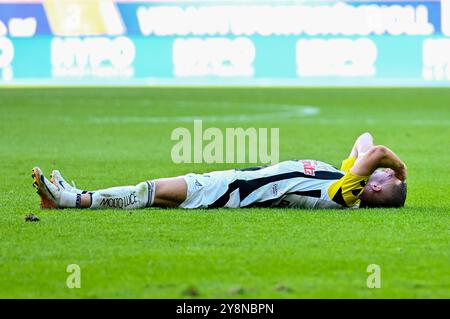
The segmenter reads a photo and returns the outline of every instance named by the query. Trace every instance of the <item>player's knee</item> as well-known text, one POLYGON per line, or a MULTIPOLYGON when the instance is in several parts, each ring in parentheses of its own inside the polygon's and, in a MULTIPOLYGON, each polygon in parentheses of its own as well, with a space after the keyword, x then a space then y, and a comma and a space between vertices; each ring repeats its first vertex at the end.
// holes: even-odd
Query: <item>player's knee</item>
POLYGON ((156 189, 156 185, 155 181, 146 181, 140 183, 135 186, 136 192, 138 195, 139 193, 139 198, 143 199, 140 206, 143 207, 149 207, 153 205, 155 198, 156 189))
POLYGON ((177 177, 173 178, 167 178, 159 179, 155 180, 155 206, 172 207, 176 207, 180 204, 186 199, 187 187, 184 178, 177 177))

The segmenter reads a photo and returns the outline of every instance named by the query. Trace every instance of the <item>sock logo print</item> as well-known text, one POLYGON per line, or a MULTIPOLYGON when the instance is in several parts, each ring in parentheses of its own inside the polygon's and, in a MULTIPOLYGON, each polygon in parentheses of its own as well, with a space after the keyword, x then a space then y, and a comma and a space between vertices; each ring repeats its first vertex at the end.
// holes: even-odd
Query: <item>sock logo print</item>
POLYGON ((136 204, 138 202, 136 194, 137 193, 133 191, 130 195, 124 197, 116 198, 103 198, 100 203, 100 206, 112 208, 125 208, 132 205, 136 204))

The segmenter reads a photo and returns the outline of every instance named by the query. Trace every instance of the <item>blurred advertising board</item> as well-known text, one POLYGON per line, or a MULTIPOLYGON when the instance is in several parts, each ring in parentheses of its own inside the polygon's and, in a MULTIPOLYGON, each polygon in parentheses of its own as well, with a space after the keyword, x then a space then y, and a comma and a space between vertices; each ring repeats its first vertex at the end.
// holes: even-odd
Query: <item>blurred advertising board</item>
POLYGON ((450 85, 450 0, 405 1, 157 1, 70 0, 11 1, 0 0, 0 84, 144 84, 284 85, 450 85))

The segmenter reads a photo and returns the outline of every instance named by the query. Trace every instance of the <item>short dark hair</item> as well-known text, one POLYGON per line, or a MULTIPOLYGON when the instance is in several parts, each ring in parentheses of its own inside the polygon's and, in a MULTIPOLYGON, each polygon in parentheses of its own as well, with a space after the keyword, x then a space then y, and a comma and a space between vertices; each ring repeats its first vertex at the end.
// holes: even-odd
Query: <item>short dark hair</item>
POLYGON ((406 200, 407 192, 407 183, 403 182, 399 184, 393 184, 391 190, 391 196, 387 199, 383 199, 378 197, 370 198, 365 198, 361 199, 360 208, 399 208, 404 206, 406 200))

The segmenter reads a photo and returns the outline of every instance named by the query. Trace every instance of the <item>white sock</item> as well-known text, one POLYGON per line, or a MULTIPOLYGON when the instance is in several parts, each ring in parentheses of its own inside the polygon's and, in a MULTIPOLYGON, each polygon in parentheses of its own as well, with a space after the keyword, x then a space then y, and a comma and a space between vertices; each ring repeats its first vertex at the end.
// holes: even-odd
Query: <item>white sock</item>
POLYGON ((156 189, 154 181, 148 181, 135 185, 137 186, 129 186, 115 187, 96 191, 91 194, 92 202, 90 208, 119 209, 133 209, 149 207, 153 205, 156 189))
POLYGON ((67 191, 61 191, 59 201, 59 205, 57 205, 61 208, 79 208, 81 203, 81 194, 78 194, 67 191))

